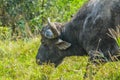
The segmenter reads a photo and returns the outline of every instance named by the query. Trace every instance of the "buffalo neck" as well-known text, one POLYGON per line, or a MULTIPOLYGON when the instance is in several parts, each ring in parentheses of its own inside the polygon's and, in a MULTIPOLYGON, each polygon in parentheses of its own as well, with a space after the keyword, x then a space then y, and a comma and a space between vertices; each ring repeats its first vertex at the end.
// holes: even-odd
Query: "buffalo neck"
POLYGON ((80 56, 87 55, 86 51, 85 51, 81 45, 79 45, 78 39, 79 41, 78 37, 79 39, 79 34, 78 33, 80 32, 76 32, 76 28, 73 26, 71 21, 66 24, 64 26, 61 30, 61 32, 60 39, 61 39, 67 42, 71 43, 71 47, 64 51, 62 52, 67 56, 74 56, 79 55, 80 56))

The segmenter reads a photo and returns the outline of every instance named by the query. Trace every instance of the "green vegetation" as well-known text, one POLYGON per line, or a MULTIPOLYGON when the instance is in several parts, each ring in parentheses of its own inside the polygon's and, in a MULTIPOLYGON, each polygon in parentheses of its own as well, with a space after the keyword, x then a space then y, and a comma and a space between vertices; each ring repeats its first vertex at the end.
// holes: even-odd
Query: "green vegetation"
MULTIPOLYGON (((0 80, 72 80, 70 79, 77 80, 83 80, 83 76, 85 72, 85 68, 87 63, 87 57, 81 57, 77 56, 67 57, 63 60, 62 64, 61 64, 56 68, 51 64, 52 65, 47 65, 41 66, 36 64, 35 57, 40 44, 40 39, 38 36, 37 38, 26 40, 11 41, 9 40, 1 41, 0 39, 0 80)), ((120 78, 120 63, 118 62, 110 62, 106 64, 101 66, 100 70, 98 72, 95 76, 95 80, 119 80, 120 78)))
POLYGON ((12 35, 26 37, 33 37, 34 35, 39 33, 39 29, 41 29, 42 25, 46 23, 47 22, 47 18, 50 17, 51 20, 54 21, 64 22, 68 21, 71 18, 72 14, 73 16, 83 4, 83 3, 87 1, 87 0, 56 0, 0 0, 0 26, 6 26, 11 28, 12 30, 12 35))
POLYGON ((120 26, 118 26, 117 25, 116 30, 112 29, 109 29, 110 34, 108 34, 109 36, 116 40, 116 41, 119 47, 120 45, 120 26))
MULTIPOLYGON (((63 23, 67 21, 71 18, 71 15, 74 15, 82 5, 83 3, 87 1, 87 0, 36 0, 0 0, 0 17, 1 15, 0 19, 0 80, 83 80, 83 75, 84 75, 88 57, 87 56, 79 57, 81 56, 76 56, 66 57, 60 65, 56 68, 55 68, 53 64, 46 65, 46 64, 42 66, 36 64, 35 58, 39 47, 40 45, 40 37, 38 34, 43 24, 45 24, 48 17, 49 17, 54 21, 58 21, 63 23)), ((100 69, 94 77, 94 80, 119 80, 120 78, 120 63, 119 61, 117 62, 110 62, 104 65, 99 66, 101 67, 100 69)), ((119 46, 120 44, 119 34, 116 40, 116 35, 119 33, 116 31, 111 31, 113 38, 118 42, 119 46)), ((88 80, 90 80, 89 77, 88 80)))
POLYGON ((7 27, 0 27, 0 40, 10 39, 11 35, 11 29, 7 27))

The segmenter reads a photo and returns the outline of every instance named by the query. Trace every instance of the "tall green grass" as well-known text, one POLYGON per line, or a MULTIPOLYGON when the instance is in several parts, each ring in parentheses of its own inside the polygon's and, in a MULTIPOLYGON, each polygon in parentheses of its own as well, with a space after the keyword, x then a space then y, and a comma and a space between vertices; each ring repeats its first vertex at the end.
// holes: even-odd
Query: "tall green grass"
MULTIPOLYGON (((84 57, 76 56, 66 57, 60 65, 56 68, 51 64, 52 65, 45 65, 41 66, 36 64, 35 57, 37 53, 37 51, 40 45, 40 39, 41 38, 37 37, 33 39, 24 40, 20 40, 14 41, 7 40, 1 41, 0 39, 0 80, 73 80, 83 80, 83 75, 84 75, 87 62, 88 57, 82 56, 84 57)), ((117 62, 109 62, 106 64, 101 66, 100 70, 97 73, 94 77, 94 80, 120 80, 120 63, 119 61, 117 62)), ((89 80, 89 78, 87 79, 89 80)))

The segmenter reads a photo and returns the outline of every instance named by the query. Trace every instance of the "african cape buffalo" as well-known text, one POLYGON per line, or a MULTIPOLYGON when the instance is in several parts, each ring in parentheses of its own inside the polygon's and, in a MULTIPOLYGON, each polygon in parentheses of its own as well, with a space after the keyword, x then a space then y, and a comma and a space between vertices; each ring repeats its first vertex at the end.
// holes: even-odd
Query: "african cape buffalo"
POLYGON ((72 19, 68 22, 64 24, 63 24, 56 22, 50 22, 49 18, 48 20, 48 24, 44 27, 43 27, 41 31, 41 35, 42 39, 41 40, 41 44, 36 57, 36 61, 38 64, 49 63, 53 63, 57 66, 61 62, 63 58, 67 56, 78 55, 80 56, 87 55, 89 56, 89 60, 93 62, 95 62, 95 59, 99 59, 98 60, 103 62, 112 61, 111 58, 111 56, 117 56, 118 59, 120 59, 119 55, 119 48, 115 40, 108 35, 109 33, 110 35, 109 29, 116 29, 116 26, 120 25, 120 0, 90 0, 85 4, 83 6, 72 19))

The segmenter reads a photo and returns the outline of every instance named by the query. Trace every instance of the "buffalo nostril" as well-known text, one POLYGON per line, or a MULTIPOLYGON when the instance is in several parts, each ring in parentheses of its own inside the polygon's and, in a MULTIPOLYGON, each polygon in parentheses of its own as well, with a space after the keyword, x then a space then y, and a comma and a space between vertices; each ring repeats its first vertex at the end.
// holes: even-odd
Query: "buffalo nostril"
POLYGON ((42 63, 39 58, 38 60, 37 58, 36 63, 42 65, 42 63))
POLYGON ((40 62, 39 58, 38 60, 37 58, 36 63, 39 64, 40 62))

